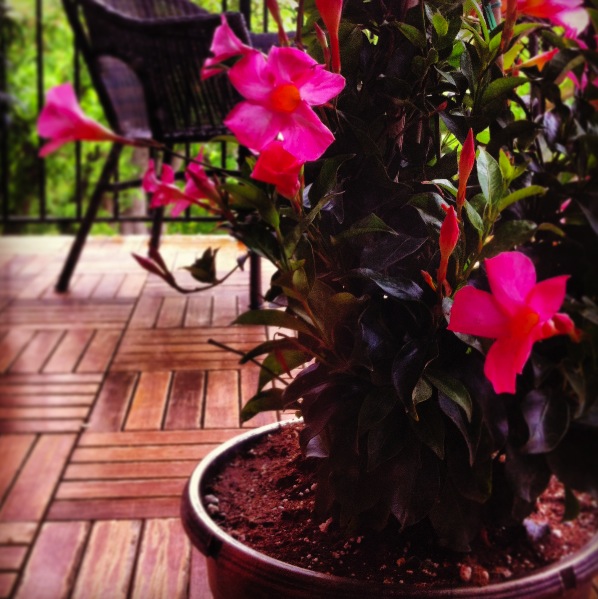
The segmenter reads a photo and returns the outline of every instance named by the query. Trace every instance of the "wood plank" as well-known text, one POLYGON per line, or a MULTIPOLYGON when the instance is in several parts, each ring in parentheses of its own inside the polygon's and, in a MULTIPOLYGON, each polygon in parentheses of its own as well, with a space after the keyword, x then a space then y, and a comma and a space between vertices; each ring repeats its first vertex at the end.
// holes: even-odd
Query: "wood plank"
POLYGON ((76 438, 74 434, 63 434, 61 435, 42 435, 37 441, 32 451, 9 492, 0 510, 0 521, 36 521, 42 518, 76 438))
POLYGON ((91 392, 95 392, 97 385, 103 380, 103 374, 99 373, 93 374, 57 373, 37 373, 15 374, 6 373, 1 377, 2 384, 8 384, 12 385, 21 384, 27 384, 33 388, 37 385, 43 385, 46 392, 47 385, 62 384, 70 385, 71 384, 90 384, 95 383, 96 385, 91 392))
POLYGON ((68 293, 70 297, 77 298, 91 298, 94 291, 99 284, 102 276, 96 273, 85 272, 80 274, 75 273, 69 287, 68 293))
POLYGON ((188 585, 190 565, 190 544, 182 528, 181 521, 177 518, 164 520, 150 520, 146 525, 139 555, 132 592, 131 599, 162 599, 166 597, 170 599, 186 599, 188 585))
POLYGON ((36 332, 19 329, 11 329, 2 339, 0 342, 0 372, 6 371, 11 364, 23 350, 31 340, 36 332))
POLYGON ((147 273, 127 273, 124 280, 116 295, 117 298, 136 298, 140 296, 147 278, 147 273))
POLYGON ((93 527, 83 561, 77 577, 72 599, 126 599, 135 562, 135 558, 141 532, 141 523, 138 519, 131 521, 118 521, 96 522, 93 527))
POLYGON ((95 299, 102 298, 111 298, 116 297, 125 277, 125 273, 117 273, 114 272, 102 275, 100 282, 93 291, 91 297, 95 299))
POLYGON ((42 395, 40 396, 63 394, 73 394, 77 395, 84 394, 91 394, 95 395, 98 389, 98 383, 76 383, 72 384, 66 383, 50 383, 46 384, 40 383, 33 383, 33 384, 13 382, 7 377, 2 377, 6 382, 0 381, 0 394, 4 395, 8 394, 15 395, 42 395))
POLYGON ((76 500, 63 500, 53 502, 47 516, 47 521, 94 520, 103 520, 161 518, 172 518, 179 517, 180 511, 180 497, 153 497, 149 498, 116 499, 76 500))
POLYGON ((15 583, 17 579, 17 573, 0 573, 0 598, 2 599, 10 597, 15 583))
POLYGON ((162 479, 156 478, 149 480, 89 481, 66 481, 61 483, 57 491, 55 498, 60 500, 65 499, 81 499, 120 498, 181 496, 188 478, 176 478, 162 479))
POLYGON ((137 389, 135 393, 125 425, 125 430, 157 430, 161 429, 171 376, 170 372, 142 372, 137 389))
POLYGON ((143 371, 167 370, 172 371, 195 370, 216 370, 224 368, 234 368, 238 366, 238 357, 225 360, 211 356, 191 354, 180 354, 176 355, 164 355, 161 357, 158 355, 148 357, 141 355, 131 355, 124 359, 118 354, 110 368, 110 372, 118 372, 127 373, 143 371))
POLYGON ((188 298, 187 305, 187 309, 184 322, 184 327, 188 328, 197 327, 206 327, 211 326, 212 322, 213 306, 213 296, 206 293, 202 293, 192 297, 188 298))
POLYGON ((75 420, 4 420, 0 421, 0 433, 71 433, 78 432, 84 424, 80 418, 75 420))
POLYGON ((176 328, 181 327, 183 323, 186 305, 186 297, 168 297, 164 299, 156 324, 156 328, 162 329, 167 328, 176 328))
POLYGON ((126 414, 137 378, 137 375, 133 373, 114 373, 110 372, 107 376, 91 414, 89 421, 88 430, 95 431, 115 431, 120 430, 126 414))
POLYGON ((70 464, 66 469, 63 480, 103 480, 136 479, 173 478, 189 477, 198 463, 198 460, 177 461, 173 460, 154 462, 149 461, 143 462, 99 463, 92 463, 70 464))
POLYGON ((238 299, 236 295, 232 294, 228 294, 224 296, 218 296, 218 299, 214 302, 214 306, 212 322, 212 326, 227 326, 231 324, 239 314, 238 305, 238 299))
POLYGON ((196 429, 200 427, 204 396, 205 374, 200 371, 186 371, 174 373, 172 388, 164 422, 164 430, 175 430, 196 429))
POLYGON ((12 395, 0 394, 0 406, 20 406, 24 407, 31 406, 89 406, 93 403, 94 395, 12 395))
POLYGON ((15 599, 47 598, 61 599, 69 597, 73 580, 80 560, 89 528, 89 522, 66 522, 62 523, 46 522, 42 527, 39 535, 23 573, 23 577, 15 595, 15 599))
POLYGON ((200 444, 219 444, 242 433, 237 427, 229 429, 205 429, 172 432, 158 431, 106 432, 85 432, 80 438, 78 447, 93 446, 107 446, 120 445, 124 446, 145 445, 200 444))
POLYGON ((230 428, 239 427, 240 421, 239 374, 237 370, 216 370, 208 372, 207 378, 207 385, 203 426, 206 428, 230 428))
POLYGON ((208 583, 208 579, 206 559, 198 550, 192 547, 191 552, 191 565, 190 574, 189 595, 188 599, 212 599, 212 594, 208 583))
POLYGON ((94 331, 90 329, 70 329, 65 335, 44 367, 42 372, 49 373, 73 372, 83 353, 93 335, 94 331))
POLYGON ((161 297, 150 297, 144 296, 139 299, 130 321, 129 324, 129 329, 148 329, 153 328, 156 321, 163 301, 161 297))
POLYGON ((42 406, 36 407, 0 407, 0 419, 74 419, 78 418, 83 419, 87 416, 88 407, 66 407, 60 406, 56 407, 42 406))
POLYGON ((19 570, 23 563, 28 550, 28 546, 12 545, 10 546, 0 546, 0 570, 19 570))
POLYGON ((10 367, 10 371, 16 373, 37 372, 41 370, 44 364, 53 351, 63 335, 62 331, 38 331, 21 353, 13 362, 10 367))
POLYGON ((38 523, 36 522, 11 522, 7 523, 0 523, 0 544, 9 545, 23 545, 30 544, 33 540, 37 529, 38 523))
POLYGON ((2 457, 2 465, 0 468, 0 503, 9 488, 35 441, 35 436, 31 435, 7 435, 5 436, 0 436, 0 454, 2 457))
POLYGON ((79 447, 73 453, 70 463, 115 462, 187 460, 200 460, 211 450, 212 446, 206 445, 170 445, 148 446, 118 447, 79 447))
POLYGON ((104 372, 113 356, 117 345, 121 337, 122 333, 120 329, 102 329, 97 331, 83 355, 76 369, 77 373, 104 372))

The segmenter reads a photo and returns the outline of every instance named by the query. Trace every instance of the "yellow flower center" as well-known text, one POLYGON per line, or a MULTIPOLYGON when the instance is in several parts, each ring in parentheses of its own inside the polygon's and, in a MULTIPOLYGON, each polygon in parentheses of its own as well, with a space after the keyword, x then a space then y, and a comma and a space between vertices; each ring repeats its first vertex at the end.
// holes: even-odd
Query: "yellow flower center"
POLYGON ((300 92, 296 86, 292 84, 284 84, 275 88, 272 92, 270 97, 272 108, 277 111, 289 113, 293 112, 301 102, 300 92))

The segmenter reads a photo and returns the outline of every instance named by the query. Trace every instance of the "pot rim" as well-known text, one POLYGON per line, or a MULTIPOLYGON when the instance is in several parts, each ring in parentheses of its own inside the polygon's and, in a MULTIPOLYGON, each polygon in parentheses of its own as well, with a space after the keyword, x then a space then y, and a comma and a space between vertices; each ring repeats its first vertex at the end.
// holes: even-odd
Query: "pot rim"
MULTIPOLYGON (((216 524, 205 508, 202 501, 203 487, 212 470, 220 465, 231 451, 238 451, 244 444, 285 427, 301 423, 301 418, 286 421, 273 423, 250 430, 226 441, 208 453, 194 469, 183 494, 183 505, 187 504, 192 510, 183 510, 183 522, 187 530, 200 528, 208 540, 206 546, 210 555, 210 547, 228 545, 258 561, 266 568, 284 570, 307 584, 319 580, 330 582, 342 587, 355 589, 365 583, 374 592, 379 591, 381 597, 386 595, 392 585, 353 579, 309 570, 274 558, 260 552, 232 537, 216 524), (190 518, 193 513, 193 522, 185 521, 190 518)), ((425 589, 412 585, 400 585, 401 593, 417 592, 417 596, 479 598, 481 593, 486 597, 500 596, 500 598, 521 596, 522 588, 528 588, 536 593, 540 591, 562 592, 579 587, 590 582, 598 569, 598 531, 586 545, 576 552, 558 561, 538 569, 523 577, 491 584, 485 587, 439 588, 425 589)), ((197 547, 205 554, 204 548, 197 547)))

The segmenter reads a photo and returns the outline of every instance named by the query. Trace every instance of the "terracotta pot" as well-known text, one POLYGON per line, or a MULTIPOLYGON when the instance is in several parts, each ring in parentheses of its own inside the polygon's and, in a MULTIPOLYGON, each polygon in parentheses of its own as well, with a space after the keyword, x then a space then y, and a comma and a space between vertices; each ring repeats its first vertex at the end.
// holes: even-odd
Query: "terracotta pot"
POLYGON ((244 446, 259 437, 277 430, 282 425, 274 424, 250 431, 225 443, 205 457, 192 474, 182 498, 182 518, 185 529, 193 544, 206 556, 209 584, 215 599, 354 599, 399 597, 404 599, 410 597, 444 598, 449 597, 466 597, 472 599, 544 599, 549 598, 590 599, 592 591, 592 577, 598 573, 598 535, 582 550, 571 556, 524 578, 490 585, 482 588, 439 589, 427 590, 358 581, 319 573, 284 563, 253 550, 231 537, 217 526, 205 509, 202 500, 207 483, 215 472, 244 446))

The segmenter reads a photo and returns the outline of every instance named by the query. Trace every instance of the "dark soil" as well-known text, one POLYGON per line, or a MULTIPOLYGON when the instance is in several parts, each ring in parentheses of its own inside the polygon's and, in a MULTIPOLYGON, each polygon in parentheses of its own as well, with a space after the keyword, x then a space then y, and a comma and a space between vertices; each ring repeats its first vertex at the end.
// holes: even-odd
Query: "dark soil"
POLYGON ((264 437, 243 456, 238 457, 219 475, 203 498, 209 513, 228 534, 256 550, 285 562, 316 571, 371 581, 445 587, 482 585, 518 577, 553 562, 585 545, 598 529, 598 503, 588 496, 580 494, 581 513, 575 521, 563 521, 564 493, 560 485, 554 480, 538 502, 537 511, 527 520, 527 526, 515 530, 499 529, 485 532, 466 555, 439 550, 417 540, 403 537, 391 526, 381 533, 350 537, 338 530, 331 521, 319 522, 312 518, 316 482, 314 461, 304 459, 299 452, 297 428, 287 428, 264 437))

